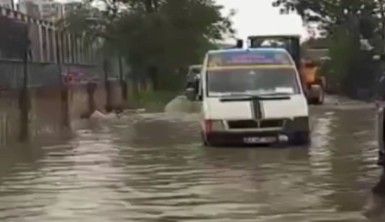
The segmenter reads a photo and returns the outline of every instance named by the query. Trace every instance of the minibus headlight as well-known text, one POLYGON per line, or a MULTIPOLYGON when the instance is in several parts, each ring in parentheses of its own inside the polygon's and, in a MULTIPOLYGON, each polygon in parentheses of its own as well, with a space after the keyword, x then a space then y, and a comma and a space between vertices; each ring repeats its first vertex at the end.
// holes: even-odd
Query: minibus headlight
POLYGON ((205 120, 205 128, 206 132, 221 131, 225 130, 224 129, 224 125, 222 120, 205 120))
POLYGON ((218 120, 214 120, 213 122, 212 120, 212 130, 215 131, 223 131, 224 129, 223 121, 218 120))

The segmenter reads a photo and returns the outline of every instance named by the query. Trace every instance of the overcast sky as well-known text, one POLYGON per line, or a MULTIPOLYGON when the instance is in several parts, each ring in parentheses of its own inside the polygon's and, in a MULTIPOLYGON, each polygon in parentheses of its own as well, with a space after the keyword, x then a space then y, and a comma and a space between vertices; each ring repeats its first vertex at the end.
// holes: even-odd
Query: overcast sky
POLYGON ((306 37, 306 31, 303 26, 301 18, 297 15, 292 14, 290 15, 281 15, 278 8, 271 7, 273 0, 215 0, 220 4, 225 6, 224 13, 228 13, 229 9, 235 9, 238 13, 233 17, 234 27, 237 31, 237 37, 245 39, 248 35, 269 34, 300 34, 306 37))
MULTIPOLYGON (((301 18, 297 15, 292 14, 290 15, 280 15, 279 9, 272 7, 272 0, 215 0, 220 4, 225 6, 223 12, 227 14, 231 8, 232 9, 236 10, 237 14, 233 17, 234 27, 237 31, 237 37, 245 39, 250 35, 267 34, 301 34, 306 37, 306 31, 303 27, 301 18)), ((72 0, 58 0, 64 2, 70 1, 72 0)))

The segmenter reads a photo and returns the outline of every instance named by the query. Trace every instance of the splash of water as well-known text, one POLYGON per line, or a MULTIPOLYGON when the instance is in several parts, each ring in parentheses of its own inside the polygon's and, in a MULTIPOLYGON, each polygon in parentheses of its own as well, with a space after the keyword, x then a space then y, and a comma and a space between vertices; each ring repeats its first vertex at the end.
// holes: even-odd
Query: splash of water
POLYGON ((164 110, 167 113, 195 113, 200 112, 201 107, 201 103, 199 102, 194 102, 188 101, 186 97, 184 96, 178 96, 175 98, 167 104, 164 110))

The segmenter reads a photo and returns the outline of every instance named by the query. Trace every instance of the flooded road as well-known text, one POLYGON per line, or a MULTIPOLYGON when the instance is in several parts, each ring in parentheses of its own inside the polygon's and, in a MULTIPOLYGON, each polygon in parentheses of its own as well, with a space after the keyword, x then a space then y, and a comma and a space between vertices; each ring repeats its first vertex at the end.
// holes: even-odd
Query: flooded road
POLYGON ((268 222, 349 221, 367 221, 362 210, 369 198, 371 189, 379 181, 381 172, 376 165, 377 152, 373 129, 373 110, 371 106, 347 102, 340 104, 335 100, 329 100, 325 106, 311 107, 312 121, 312 145, 308 148, 298 147, 278 148, 206 148, 201 145, 196 114, 135 114, 107 120, 91 121, 76 131, 74 136, 49 145, 34 145, 8 148, 0 151, 0 221, 93 221, 264 221, 268 222))

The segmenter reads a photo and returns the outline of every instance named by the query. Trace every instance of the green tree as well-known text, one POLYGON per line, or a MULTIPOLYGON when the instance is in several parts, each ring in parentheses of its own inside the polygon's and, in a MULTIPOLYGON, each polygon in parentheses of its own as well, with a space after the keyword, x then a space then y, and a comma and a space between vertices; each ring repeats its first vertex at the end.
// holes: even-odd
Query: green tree
POLYGON ((273 6, 280 7, 282 13, 296 12, 303 18, 305 22, 317 22, 326 28, 343 23, 354 15, 359 16, 365 14, 364 12, 370 12, 374 13, 378 5, 376 0, 325 0, 321 1, 317 0, 276 0, 273 2, 273 6))
POLYGON ((177 88, 180 84, 176 81, 181 77, 178 73, 189 65, 195 63, 200 63, 205 52, 218 40, 222 40, 225 35, 231 35, 235 32, 231 27, 230 15, 224 16, 220 14, 221 6, 216 5, 213 0, 105 0, 105 10, 100 11, 91 7, 93 0, 87 0, 82 8, 63 21, 66 26, 73 31, 82 33, 93 38, 102 37, 105 41, 105 48, 123 56, 131 67, 134 80, 138 81, 145 76, 152 78, 156 87, 169 88, 177 88))
POLYGON ((379 41, 379 36, 383 35, 383 27, 379 26, 384 17, 383 2, 378 0, 326 0, 322 1, 314 0, 305 0, 301 1, 293 0, 276 0, 273 5, 281 8, 282 13, 295 12, 299 14, 306 23, 316 23, 324 32, 325 36, 329 39, 328 44, 331 60, 331 68, 333 71, 333 76, 328 76, 329 81, 338 82, 344 92, 350 95, 355 95, 358 88, 372 88, 372 84, 374 80, 370 52, 361 49, 361 40, 366 39, 378 50, 382 50, 383 46, 383 38, 379 41))

